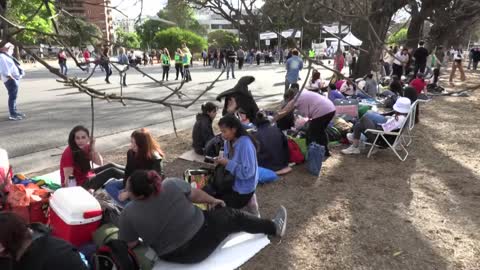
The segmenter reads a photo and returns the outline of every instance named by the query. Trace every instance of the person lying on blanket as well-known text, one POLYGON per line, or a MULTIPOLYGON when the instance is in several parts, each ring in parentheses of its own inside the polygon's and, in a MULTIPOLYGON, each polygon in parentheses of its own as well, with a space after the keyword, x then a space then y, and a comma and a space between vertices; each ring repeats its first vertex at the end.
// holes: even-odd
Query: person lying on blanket
POLYGON ((282 205, 273 219, 261 219, 237 209, 226 207, 224 201, 212 197, 200 189, 194 189, 184 180, 171 178, 164 180, 154 171, 138 170, 128 178, 126 188, 131 201, 123 210, 119 219, 119 239, 127 242, 131 249, 139 244, 141 238, 145 245, 150 246, 162 260, 178 263, 191 264, 200 262, 207 258, 217 247, 223 241, 231 234, 239 232, 258 233, 281 237, 285 234, 287 218, 287 211, 282 205), (210 211, 203 211, 193 203, 209 204, 210 211))
POLYGON ((373 129, 382 130, 388 132, 400 129, 403 125, 405 121, 411 106, 411 100, 405 97, 399 97, 393 107, 394 111, 394 115, 391 117, 386 117, 380 114, 373 112, 369 112, 364 115, 355 125, 353 129, 353 134, 351 133, 347 134, 347 138, 352 142, 351 146, 341 151, 344 154, 360 154, 360 148, 359 148, 362 134, 368 129, 373 129))

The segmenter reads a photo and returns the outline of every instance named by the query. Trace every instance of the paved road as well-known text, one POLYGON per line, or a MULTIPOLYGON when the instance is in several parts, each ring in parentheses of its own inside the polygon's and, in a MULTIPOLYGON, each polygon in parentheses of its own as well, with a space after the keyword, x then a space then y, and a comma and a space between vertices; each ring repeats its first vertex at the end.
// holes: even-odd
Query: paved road
MULTIPOLYGON (((21 82, 18 100, 18 108, 29 116, 24 121, 8 121, 7 89, 0 90, 0 147, 7 149, 11 158, 24 156, 54 148, 63 149, 67 142, 68 133, 74 125, 83 124, 90 128, 90 98, 86 95, 55 81, 54 77, 44 69, 34 67, 21 82)), ((170 111, 164 107, 160 105, 137 102, 129 102, 126 107, 116 102, 109 103, 102 100, 95 100, 96 107, 95 114, 95 137, 100 138, 120 134, 142 127, 152 127, 156 133, 165 133, 166 128, 171 131, 170 111)), ((246 66, 242 71, 236 71, 236 78, 247 75, 255 76, 256 80, 250 87, 258 102, 263 104, 280 100, 283 93, 285 71, 283 66, 274 65, 246 66)), ((161 98, 168 94, 169 90, 158 85, 134 70, 130 70, 127 76, 128 87, 123 90, 125 95, 149 98, 161 98)), ((226 75, 216 84, 214 89, 201 98, 197 103, 188 109, 178 108, 174 110, 175 116, 179 121, 180 128, 191 127, 201 103, 208 101, 212 101, 219 92, 229 89, 235 85, 237 80, 226 80, 226 75)), ((219 74, 219 70, 197 66, 192 71, 193 81, 184 86, 183 91, 187 96, 183 99, 187 101, 195 97, 219 74)), ((119 77, 115 72, 111 78, 112 84, 108 85, 104 82, 104 73, 98 72, 89 81, 89 86, 109 92, 120 92, 119 77)), ((146 72, 153 75, 157 78, 161 78, 161 67, 157 66, 144 67, 146 72)), ((72 68, 69 74, 83 77, 87 75, 78 69, 72 68)), ((178 85, 179 81, 173 81, 174 77, 172 67, 168 84, 173 87, 178 85)), ((116 144, 109 139, 110 146, 116 144)), ((305 70, 301 76, 306 76, 305 70)))

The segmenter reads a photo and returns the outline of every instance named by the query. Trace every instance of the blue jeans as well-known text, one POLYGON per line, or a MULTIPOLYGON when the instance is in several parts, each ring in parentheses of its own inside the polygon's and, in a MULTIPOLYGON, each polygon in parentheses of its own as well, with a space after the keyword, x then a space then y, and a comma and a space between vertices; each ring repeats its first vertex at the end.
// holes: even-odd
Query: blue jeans
POLYGON ((8 104, 10 116, 16 116, 17 114, 16 106, 16 102, 18 91, 18 81, 14 79, 9 79, 8 81, 4 83, 4 84, 7 89, 9 98, 8 99, 8 104))
POLYGON ((60 67, 60 73, 66 76, 68 71, 68 67, 67 67, 66 63, 59 63, 60 67))
POLYGON ((371 111, 367 111, 369 112, 365 113, 364 117, 366 117, 371 120, 374 124, 378 126, 379 125, 383 124, 387 122, 387 118, 386 120, 385 116, 379 114, 371 111))
POLYGON ((232 75, 232 78, 235 78, 234 71, 235 63, 230 63, 230 61, 227 65, 227 80, 229 77, 229 73, 231 68, 232 75))

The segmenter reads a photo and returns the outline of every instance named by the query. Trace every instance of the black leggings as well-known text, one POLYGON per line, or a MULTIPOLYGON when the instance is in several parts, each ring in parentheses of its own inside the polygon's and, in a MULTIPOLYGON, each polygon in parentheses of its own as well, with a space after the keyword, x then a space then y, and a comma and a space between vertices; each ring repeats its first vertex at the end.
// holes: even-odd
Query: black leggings
POLYGON ((313 142, 316 142, 321 145, 325 146, 325 156, 331 156, 328 147, 328 137, 326 133, 326 128, 327 130, 328 125, 335 115, 335 110, 323 116, 313 119, 310 121, 306 136, 307 144, 308 145, 313 142))
POLYGON ((125 168, 119 164, 110 163, 103 166, 93 169, 95 176, 91 178, 83 184, 83 187, 88 190, 88 189, 92 189, 96 190, 101 188, 106 182, 112 178, 119 179, 123 179, 125 174, 125 168))
POLYGON ((170 66, 163 66, 163 69, 162 80, 164 80, 166 76, 166 81, 167 79, 168 81, 169 74, 170 66))
POLYGON ((245 212, 227 207, 226 207, 204 212, 204 223, 198 232, 187 243, 173 251, 165 255, 160 256, 163 260, 180 263, 189 264, 201 262, 209 256, 217 248, 219 244, 227 238, 231 233, 244 232, 255 234, 261 233, 269 235, 275 235, 276 231, 275 223, 268 219, 261 219, 245 212))
POLYGON ((245 207, 249 202, 253 195, 254 195, 255 191, 247 194, 241 194, 233 190, 227 191, 229 192, 224 192, 222 193, 217 191, 213 186, 214 185, 208 185, 203 188, 204 191, 213 197, 224 201, 227 206, 236 209, 241 209, 245 207))
POLYGON ((181 74, 181 78, 185 77, 184 76, 183 68, 183 64, 181 63, 177 63, 175 64, 176 74, 176 80, 178 80, 179 73, 181 74))

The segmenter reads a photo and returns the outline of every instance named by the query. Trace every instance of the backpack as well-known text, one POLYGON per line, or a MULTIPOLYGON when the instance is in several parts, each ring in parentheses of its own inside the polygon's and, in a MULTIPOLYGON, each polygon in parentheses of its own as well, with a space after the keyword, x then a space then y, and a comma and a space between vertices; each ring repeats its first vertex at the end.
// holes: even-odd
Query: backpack
POLYGON ((288 139, 289 157, 289 162, 293 162, 294 163, 299 164, 304 162, 304 157, 297 143, 290 138, 288 139))
POLYGON ((96 252, 92 256, 92 264, 94 270, 141 270, 135 254, 128 246, 126 242, 119 240, 114 239, 108 241, 103 245, 98 248, 96 252))
POLYGON ((217 135, 207 142, 205 146, 204 151, 205 156, 216 157, 218 156, 220 151, 223 146, 224 142, 221 136, 222 135, 217 135))

